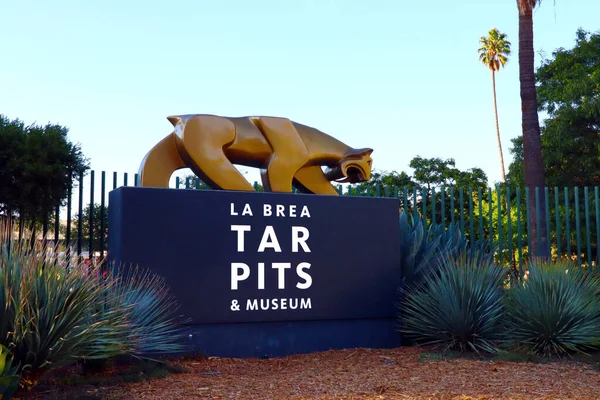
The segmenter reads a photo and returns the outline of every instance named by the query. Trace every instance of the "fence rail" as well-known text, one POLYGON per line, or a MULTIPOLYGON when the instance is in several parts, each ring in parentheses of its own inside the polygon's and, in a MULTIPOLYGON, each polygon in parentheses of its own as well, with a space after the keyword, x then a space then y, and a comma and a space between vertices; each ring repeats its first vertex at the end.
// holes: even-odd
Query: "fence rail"
MULTIPOLYGON (((537 188, 533 191, 527 188, 498 186, 485 188, 439 187, 434 188, 416 187, 400 187, 376 185, 338 185, 339 195, 398 198, 400 208, 415 216, 422 216, 430 224, 457 225, 471 241, 482 240, 491 240, 498 245, 498 262, 508 265, 513 259, 520 263, 529 257, 533 241, 555 258, 568 257, 582 265, 591 268, 599 268, 600 208, 599 187, 553 187, 537 188), (536 229, 535 239, 530 235, 531 228, 529 224, 532 202, 535 207, 533 217, 539 226, 540 222, 545 222, 548 230, 544 233, 536 229)), ((52 241, 68 254, 104 256, 107 252, 108 222, 108 192, 121 186, 138 186, 138 174, 112 172, 112 178, 104 171, 91 171, 87 176, 81 175, 68 196, 65 207, 56 207, 54 213, 41 223, 41 240, 52 241)), ((202 190, 206 189, 198 180, 172 177, 171 188, 202 190)), ((20 238, 27 227, 21 221, 16 229, 20 238)), ((254 187, 260 190, 260 185, 255 183, 254 187)))

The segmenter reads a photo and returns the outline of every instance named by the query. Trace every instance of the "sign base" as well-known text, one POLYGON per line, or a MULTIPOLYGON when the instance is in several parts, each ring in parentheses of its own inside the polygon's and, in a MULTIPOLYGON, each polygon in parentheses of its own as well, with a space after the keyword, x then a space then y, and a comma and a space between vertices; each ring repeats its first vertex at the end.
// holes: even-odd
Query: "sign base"
POLYGON ((196 352, 209 356, 245 358, 250 357, 256 358, 277 357, 289 355, 352 348, 391 348, 402 345, 401 337, 397 330, 397 321, 394 317, 385 319, 371 319, 281 322, 224 324, 202 324, 190 326, 186 329, 186 342, 196 352))
POLYGON ((144 187, 120 187, 110 193, 108 262, 121 267, 139 266, 163 277, 180 306, 179 312, 190 321, 182 340, 191 345, 192 352, 225 357, 268 357, 335 349, 365 347, 380 348, 395 347, 401 344, 397 318, 400 286, 398 204, 396 199, 337 196, 148 188, 144 187))

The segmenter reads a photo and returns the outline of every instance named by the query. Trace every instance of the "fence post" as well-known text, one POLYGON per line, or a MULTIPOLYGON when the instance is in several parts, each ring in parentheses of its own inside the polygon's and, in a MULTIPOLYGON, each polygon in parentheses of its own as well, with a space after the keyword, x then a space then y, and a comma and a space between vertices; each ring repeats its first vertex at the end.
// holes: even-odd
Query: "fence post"
POLYGON ((473 230, 474 232, 474 225, 473 216, 474 218, 473 211, 473 192, 471 187, 469 187, 469 218, 470 226, 469 239, 471 243, 474 242, 474 238, 475 236, 473 230))
POLYGON ((478 206, 479 212, 479 239, 482 240, 484 239, 483 217, 482 202, 482 188, 478 186, 478 196, 479 208, 478 206))
POLYGON ((517 216, 517 225, 518 229, 517 240, 519 263, 518 267, 519 269, 519 275, 522 280, 524 273, 522 266, 523 262, 522 259, 522 236, 521 215, 520 210, 521 208, 520 189, 518 186, 516 189, 516 194, 517 216))
POLYGON ((588 196, 589 194, 588 186, 584 186, 584 194, 585 200, 584 204, 585 208, 585 215, 586 233, 587 251, 588 269, 591 274, 593 271, 592 267, 591 242, 590 222, 589 207, 589 200, 588 196))
POLYGON ((88 251, 90 262, 93 266, 94 258, 94 253, 93 255, 94 250, 93 246, 94 230, 94 197, 95 175, 95 171, 92 170, 90 177, 90 195, 89 214, 90 212, 89 219, 89 247, 88 251))
POLYGON ((567 251, 567 258, 570 259, 571 257, 571 244, 570 223, 568 193, 568 188, 564 186, 565 215, 566 223, 565 229, 567 251))
POLYGON ((500 265, 502 265, 504 261, 503 252, 503 237, 502 218, 501 211, 502 207, 501 194, 500 186, 496 185, 497 202, 498 218, 498 233, 499 253, 499 257, 500 265))
POLYGON ((577 259, 577 261, 579 266, 581 267, 582 261, 580 255, 581 255, 580 226, 579 211, 580 213, 579 206, 579 192, 578 187, 574 187, 575 193, 575 208, 576 236, 577 259))
POLYGON ((82 236, 83 204, 83 172, 81 172, 79 176, 79 189, 78 220, 77 254, 78 264, 79 264, 82 251, 82 236))
POLYGON ((598 272, 600 272, 600 202, 599 187, 596 186, 594 189, 595 197, 595 205, 596 227, 596 263, 598 272))
POLYGON ((104 233, 106 228, 104 219, 106 210, 105 209, 105 171, 101 171, 101 201, 100 208, 101 206, 100 225, 100 255, 101 259, 104 259, 104 252, 105 248, 104 237, 104 233))
POLYGON ((559 192, 558 187, 554 187, 555 201, 555 228, 556 238, 557 254, 558 258, 561 258, 561 249, 560 245, 561 237, 560 216, 559 201, 559 192))

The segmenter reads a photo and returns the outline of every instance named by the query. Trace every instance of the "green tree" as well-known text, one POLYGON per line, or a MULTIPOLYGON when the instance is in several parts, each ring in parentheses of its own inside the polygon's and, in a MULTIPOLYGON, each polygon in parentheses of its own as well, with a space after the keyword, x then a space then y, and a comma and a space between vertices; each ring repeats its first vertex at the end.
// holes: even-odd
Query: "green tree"
MULTIPOLYGON (((105 250, 107 248, 108 238, 108 213, 109 207, 106 205, 104 211, 102 211, 101 204, 95 203, 92 211, 89 203, 81 212, 82 220, 82 247, 87 248, 89 243, 90 233, 90 215, 92 218, 93 250, 100 250, 100 241, 102 238, 105 250)), ((80 214, 76 213, 73 218, 70 236, 71 242, 73 245, 78 239, 78 222, 80 214)), ((66 227, 61 227, 62 234, 66 234, 66 227)))
MULTIPOLYGON (((549 187, 591 186, 600 185, 600 34, 591 34, 580 29, 576 32, 576 45, 570 51, 561 48, 553 52, 552 59, 544 60, 536 74, 536 79, 539 104, 539 110, 549 114, 541 129, 542 134, 541 138, 545 175, 549 187)), ((514 185, 524 184, 524 146, 523 137, 518 137, 513 140, 512 152, 514 159, 509 168, 509 178, 514 185)))
POLYGON ((470 187, 475 188, 481 187, 484 190, 487 186, 487 176, 483 170, 479 168, 473 168, 463 171, 457 169, 453 158, 444 159, 438 158, 424 158, 416 155, 410 162, 409 166, 414 169, 414 179, 417 185, 421 186, 426 188, 428 192, 435 188, 454 186, 466 188, 470 187))
MULTIPOLYGON (((385 188, 388 187, 388 191, 396 189, 401 190, 405 187, 413 187, 415 184, 411 176, 403 171, 399 173, 395 171, 390 172, 386 171, 372 171, 370 181, 357 185, 357 189, 362 193, 368 193, 372 196, 377 195, 377 187, 379 187, 381 196, 385 194, 385 188)), ((389 194, 394 195, 391 191, 389 194)))
MULTIPOLYGON (((574 187, 596 186, 600 184, 600 33, 593 34, 579 29, 576 34, 576 43, 572 49, 560 48, 553 52, 552 57, 543 61, 536 73, 536 79, 539 110, 547 113, 548 117, 541 128, 541 140, 546 180, 552 197, 556 186, 559 190, 559 221, 566 221, 566 211, 563 188, 568 187, 569 220, 573 222, 578 218, 582 231, 582 237, 586 237, 586 225, 583 213, 575 215, 575 204, 574 187)), ((523 137, 518 137, 513 140, 512 152, 514 159, 509 168, 509 181, 515 185, 522 185, 524 180, 523 137)), ((595 218, 590 221, 590 234, 592 243, 597 244, 595 218)), ((581 188, 578 195, 580 211, 585 209, 585 199, 581 188)), ((575 229, 572 230, 570 239, 571 248, 575 249, 575 229)), ((550 220, 554 220, 556 213, 555 207, 550 207, 550 220)), ((563 228, 562 239, 561 254, 566 254, 563 228)), ((555 232, 551 232, 552 245, 557 248, 555 232)), ((597 249, 593 244, 591 254, 596 255, 597 249)), ((590 192, 590 202, 593 196, 590 192)))
MULTIPOLYGON (((519 57, 520 91, 522 115, 523 147, 524 162, 523 167, 525 186, 532 190, 536 187, 543 188, 545 185, 539 121, 538 117, 534 62, 533 27, 533 9, 540 4, 542 0, 517 0, 519 19, 519 57)), ((530 232, 532 236, 532 251, 534 256, 549 257, 546 248, 546 225, 545 220, 541 219, 539 227, 536 223, 536 202, 532 195, 529 204, 531 212, 529 220, 530 232), (538 229, 541 237, 541 245, 538 253, 537 236, 538 229)), ((545 215, 545 202, 543 190, 541 190, 540 214, 545 215)))
POLYGON ((488 32, 488 37, 482 36, 479 42, 481 46, 478 48, 479 56, 479 60, 488 67, 492 74, 492 79, 493 99, 496 130, 500 158, 502 177, 502 182, 506 182, 505 170, 498 118, 496 92, 495 73, 505 66, 511 52, 510 48, 511 44, 506 38, 506 34, 500 32, 495 27, 488 32))
MULTIPOLYGON (((197 176, 194 174, 189 174, 184 176, 180 184, 183 187, 188 187, 188 188, 204 190, 210 189, 210 187, 197 176)), ((264 190, 263 185, 256 183, 253 185, 258 192, 263 192, 264 190)), ((247 171, 242 171, 243 175, 247 175, 247 171)))
POLYGON ((75 178, 89 168, 88 161, 83 155, 79 146, 70 142, 67 137, 68 129, 62 126, 54 124, 25 126, 21 120, 11 120, 0 114, 0 185, 0 213, 18 215, 22 220, 33 221, 48 218, 57 206, 63 206, 70 186, 75 178))

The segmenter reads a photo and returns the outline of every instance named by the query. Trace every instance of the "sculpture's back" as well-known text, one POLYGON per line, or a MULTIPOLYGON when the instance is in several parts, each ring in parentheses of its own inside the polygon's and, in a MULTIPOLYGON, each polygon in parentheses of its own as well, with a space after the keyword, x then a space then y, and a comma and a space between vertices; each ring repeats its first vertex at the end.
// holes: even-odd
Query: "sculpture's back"
POLYGON ((178 169, 189 168, 208 185, 214 189, 249 191, 255 190, 233 164, 261 168, 264 191, 291 192, 293 184, 305 192, 323 194, 338 194, 329 181, 336 180, 355 183, 370 179, 372 163, 371 157, 372 149, 353 149, 342 142, 314 128, 293 122, 285 118, 269 117, 223 117, 211 115, 182 115, 168 118, 174 126, 175 130, 151 149, 142 162, 139 173, 141 186, 168 187, 170 176, 178 169), (323 173, 322 166, 329 168, 323 173))

